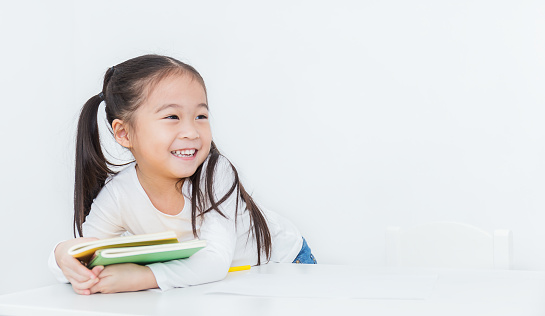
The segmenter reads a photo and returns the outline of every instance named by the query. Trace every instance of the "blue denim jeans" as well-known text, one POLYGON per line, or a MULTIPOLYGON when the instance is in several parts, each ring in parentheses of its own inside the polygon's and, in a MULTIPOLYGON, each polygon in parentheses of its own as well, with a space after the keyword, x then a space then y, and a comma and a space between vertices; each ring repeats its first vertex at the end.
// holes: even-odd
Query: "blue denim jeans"
POLYGON ((315 258, 311 252, 311 250, 306 241, 304 237, 303 238, 303 243, 301 251, 299 253, 293 262, 293 263, 300 264, 316 264, 317 262, 315 258))

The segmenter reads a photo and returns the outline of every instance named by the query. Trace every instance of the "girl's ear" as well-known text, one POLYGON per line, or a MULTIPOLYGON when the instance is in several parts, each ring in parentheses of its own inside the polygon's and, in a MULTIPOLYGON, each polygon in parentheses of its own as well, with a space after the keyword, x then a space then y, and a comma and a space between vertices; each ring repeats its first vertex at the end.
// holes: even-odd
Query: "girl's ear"
POLYGON ((122 121, 118 119, 115 119, 112 123, 112 130, 116 141, 122 146, 129 149, 131 148, 131 144, 129 139, 128 134, 127 124, 122 121))

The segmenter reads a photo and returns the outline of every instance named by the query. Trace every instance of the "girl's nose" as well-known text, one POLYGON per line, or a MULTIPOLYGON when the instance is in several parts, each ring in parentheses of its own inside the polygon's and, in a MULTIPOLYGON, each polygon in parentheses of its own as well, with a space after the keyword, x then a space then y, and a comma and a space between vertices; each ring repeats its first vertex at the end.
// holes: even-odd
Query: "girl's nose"
POLYGON ((183 126, 180 131, 178 136, 181 138, 195 139, 200 137, 197 129, 194 123, 192 121, 191 123, 185 124, 183 124, 183 126))

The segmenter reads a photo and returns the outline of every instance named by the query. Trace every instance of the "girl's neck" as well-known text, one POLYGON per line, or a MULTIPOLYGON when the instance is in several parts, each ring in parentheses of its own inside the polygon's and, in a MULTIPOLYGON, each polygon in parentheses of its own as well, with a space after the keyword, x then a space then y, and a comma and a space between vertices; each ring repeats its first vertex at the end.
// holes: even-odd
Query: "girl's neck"
POLYGON ((138 180, 154 206, 158 210, 163 213, 171 215, 175 215, 180 213, 184 207, 185 201, 180 189, 184 183, 184 179, 178 183, 178 180, 172 179, 160 179, 149 176, 139 168, 138 163, 135 167, 138 180))

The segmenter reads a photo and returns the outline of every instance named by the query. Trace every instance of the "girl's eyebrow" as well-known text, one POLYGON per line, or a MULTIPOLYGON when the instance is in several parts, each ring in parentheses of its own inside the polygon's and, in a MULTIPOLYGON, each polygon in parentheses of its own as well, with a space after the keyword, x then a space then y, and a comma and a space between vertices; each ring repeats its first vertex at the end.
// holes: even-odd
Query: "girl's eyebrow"
MULTIPOLYGON (((156 110, 155 113, 158 113, 168 108, 179 108, 184 107, 178 104, 166 104, 164 105, 163 105, 156 110)), ((205 103, 201 103, 197 105, 198 108, 203 107, 207 109, 205 110, 209 110, 209 108, 207 104, 205 103)))

